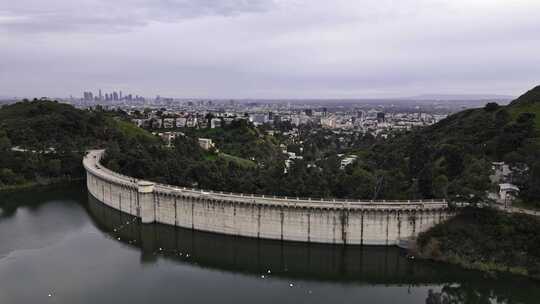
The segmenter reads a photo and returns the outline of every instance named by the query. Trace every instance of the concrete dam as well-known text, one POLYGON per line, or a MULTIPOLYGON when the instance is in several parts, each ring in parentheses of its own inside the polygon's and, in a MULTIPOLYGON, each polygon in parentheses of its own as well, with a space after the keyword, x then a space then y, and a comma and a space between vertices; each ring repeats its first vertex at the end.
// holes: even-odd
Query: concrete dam
POLYGON ((418 234, 453 216, 456 211, 450 208, 446 201, 360 201, 281 197, 262 195, 228 193, 180 187, 155 183, 119 174, 104 167, 99 162, 105 150, 91 150, 82 161, 87 173, 87 187, 90 194, 109 207, 140 218, 142 223, 161 223, 196 230, 230 235, 274 240, 353 245, 396 245, 401 241, 415 238, 418 234))

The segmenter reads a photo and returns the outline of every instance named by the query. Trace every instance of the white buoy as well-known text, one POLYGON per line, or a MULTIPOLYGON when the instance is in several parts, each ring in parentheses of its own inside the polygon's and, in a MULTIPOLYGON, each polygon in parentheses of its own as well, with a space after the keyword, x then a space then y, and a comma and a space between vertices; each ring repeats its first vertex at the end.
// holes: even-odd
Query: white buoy
POLYGON ((290 282, 289 287, 293 287, 294 285, 295 284, 291 283, 290 282))

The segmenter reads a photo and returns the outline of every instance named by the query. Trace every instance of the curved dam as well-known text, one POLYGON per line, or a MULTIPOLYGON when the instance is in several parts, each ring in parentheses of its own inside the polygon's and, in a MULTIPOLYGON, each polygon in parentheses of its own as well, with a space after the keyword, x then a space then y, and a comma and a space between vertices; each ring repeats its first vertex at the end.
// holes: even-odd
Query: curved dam
MULTIPOLYGON (((302 280, 368 284, 372 285, 437 284, 460 281, 461 268, 443 264, 434 265, 428 262, 411 261, 398 248, 390 246, 337 246, 330 244, 287 242, 276 240, 267 240, 204 232, 161 224, 142 224, 134 216, 121 212, 106 205, 89 195, 87 207, 88 214, 95 226, 115 240, 140 252, 141 263, 153 264, 161 259, 222 271, 230 271, 259 277, 270 269, 273 277, 302 280)), ((478 276, 469 275, 470 284, 475 284, 473 278, 478 276)), ((483 277, 479 275, 479 280, 484 281, 483 277)))
POLYGON ((90 194, 103 203, 115 209, 140 218, 142 223, 160 223, 202 231, 238 236, 289 241, 337 244, 366 245, 397 245, 400 241, 415 238, 418 234, 451 217, 455 214, 446 201, 368 201, 326 200, 217 192, 165 185, 137 179, 109 170, 100 164, 100 159, 105 150, 91 150, 82 161, 87 173, 87 187, 90 194))

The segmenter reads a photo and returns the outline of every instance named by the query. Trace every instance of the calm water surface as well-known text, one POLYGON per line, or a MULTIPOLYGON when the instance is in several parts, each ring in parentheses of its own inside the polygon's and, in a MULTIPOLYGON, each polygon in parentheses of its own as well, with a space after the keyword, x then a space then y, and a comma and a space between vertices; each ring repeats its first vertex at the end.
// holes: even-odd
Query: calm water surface
POLYGON ((174 228, 162 225, 139 225, 134 218, 106 207, 89 196, 82 185, 65 189, 33 191, 0 195, 0 303, 262 303, 540 303, 540 283, 519 277, 509 276, 494 277, 442 264, 407 260, 397 248, 375 247, 347 247, 265 241, 224 236, 174 228))

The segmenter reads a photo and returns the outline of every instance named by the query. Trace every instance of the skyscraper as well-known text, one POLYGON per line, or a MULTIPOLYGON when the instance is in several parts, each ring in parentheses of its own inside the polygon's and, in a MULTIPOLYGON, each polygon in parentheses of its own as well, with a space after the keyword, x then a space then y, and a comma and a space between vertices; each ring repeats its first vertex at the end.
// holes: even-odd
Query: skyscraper
POLYGON ((85 101, 89 101, 93 100, 93 93, 88 91, 89 92, 84 91, 86 92, 83 92, 83 98, 85 101))
POLYGON ((385 114, 384 112, 381 112, 377 113, 377 120, 380 124, 381 123, 385 122, 385 114))

